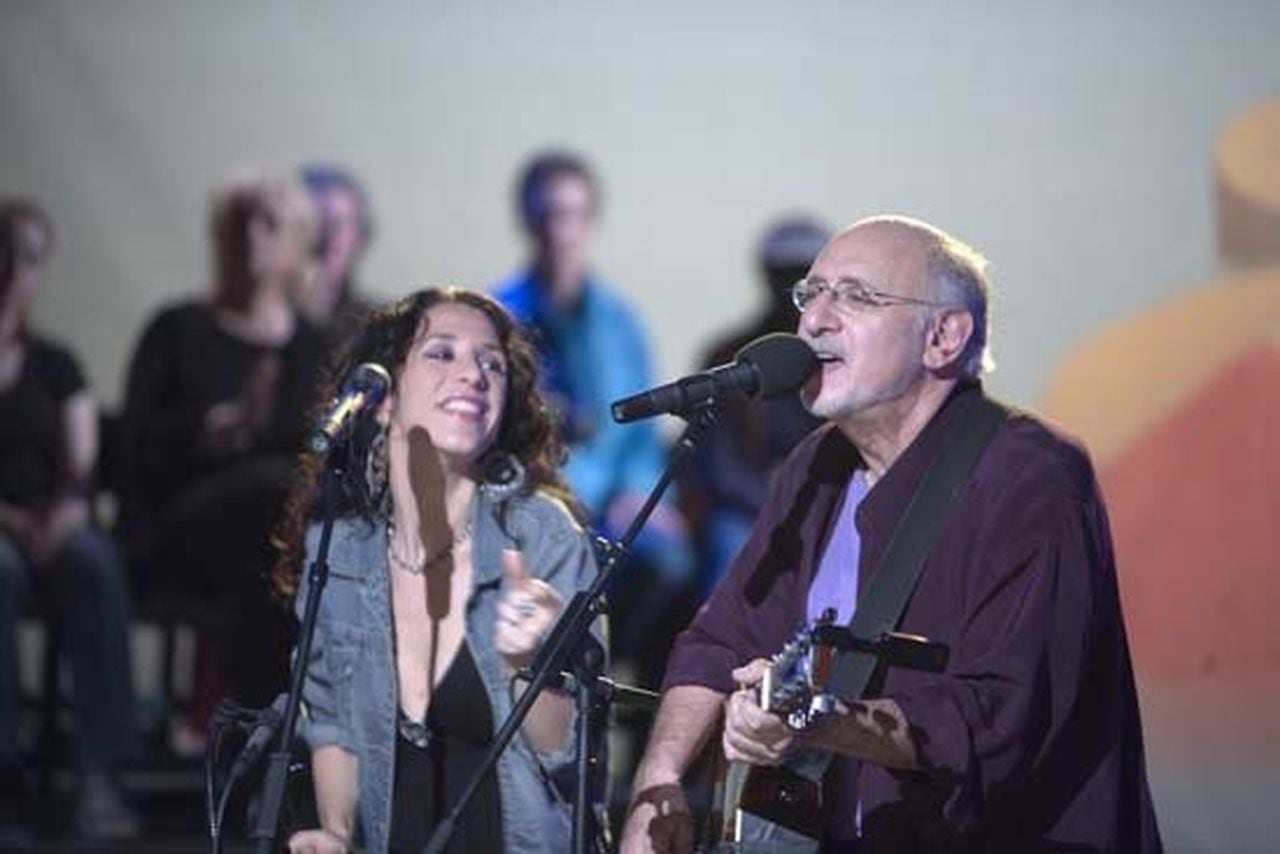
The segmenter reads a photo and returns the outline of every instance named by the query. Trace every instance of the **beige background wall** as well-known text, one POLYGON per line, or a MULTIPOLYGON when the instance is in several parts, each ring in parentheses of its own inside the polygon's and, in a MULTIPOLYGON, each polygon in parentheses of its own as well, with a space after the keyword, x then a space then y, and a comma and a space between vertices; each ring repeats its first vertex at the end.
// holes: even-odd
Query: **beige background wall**
POLYGON ((837 224, 873 211, 896 210, 931 218, 988 252, 999 284, 996 389, 1022 402, 1034 401, 1054 359, 1098 322, 1138 308, 1215 270, 1210 152, 1216 131, 1234 110, 1280 87, 1280 4, 1264 0, 1037 3, 699 2, 218 2, 0 0, 0 187, 34 193, 49 203, 64 237, 38 317, 47 328, 75 343, 104 399, 114 403, 135 332, 159 302, 203 286, 205 191, 232 163, 326 157, 350 162, 368 178, 381 224, 366 276, 383 295, 426 281, 490 282, 518 263, 519 245, 508 201, 512 172, 531 147, 552 142, 578 146, 597 160, 609 195, 599 266, 636 301, 653 331, 661 374, 685 371, 706 335, 749 312, 757 291, 749 258, 757 233, 774 212, 807 206, 837 224))

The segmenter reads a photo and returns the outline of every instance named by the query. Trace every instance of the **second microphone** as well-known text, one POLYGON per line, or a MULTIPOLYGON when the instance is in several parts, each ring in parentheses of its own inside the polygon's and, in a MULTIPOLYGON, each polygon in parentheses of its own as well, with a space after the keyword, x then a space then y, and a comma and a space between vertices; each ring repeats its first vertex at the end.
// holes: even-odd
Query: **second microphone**
POLYGON ((624 423, 665 414, 684 415, 700 407, 712 404, 726 394, 741 393, 769 398, 779 396, 798 390, 816 368, 817 361, 810 347, 797 336, 785 333, 773 333, 754 340, 739 351, 733 361, 614 402, 611 407, 614 421, 624 423))

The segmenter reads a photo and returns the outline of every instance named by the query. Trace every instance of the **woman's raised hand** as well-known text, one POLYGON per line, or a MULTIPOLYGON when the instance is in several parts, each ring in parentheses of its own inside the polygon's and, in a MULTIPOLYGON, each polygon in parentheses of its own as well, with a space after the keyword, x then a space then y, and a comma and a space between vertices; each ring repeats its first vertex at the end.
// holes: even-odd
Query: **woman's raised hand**
POLYGON ((557 619, 563 607, 563 599, 557 591, 546 582, 528 575, 520 551, 504 550, 503 555, 504 588, 496 607, 497 619, 494 641, 495 647, 513 669, 518 670, 528 666, 557 619))

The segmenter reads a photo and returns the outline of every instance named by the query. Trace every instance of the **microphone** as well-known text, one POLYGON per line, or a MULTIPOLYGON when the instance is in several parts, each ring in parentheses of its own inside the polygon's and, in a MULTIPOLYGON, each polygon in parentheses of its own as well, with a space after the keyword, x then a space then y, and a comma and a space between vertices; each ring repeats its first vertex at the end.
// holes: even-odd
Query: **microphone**
POLYGON ((308 440, 308 446, 313 452, 323 455, 329 452, 361 413, 368 409, 377 407, 385 397, 391 385, 391 377, 387 370, 377 363, 367 362, 359 365, 349 374, 338 395, 323 418, 319 427, 312 432, 308 440))
POLYGON ((755 339, 739 350, 733 361, 614 402, 611 407, 614 420, 621 424, 666 413, 683 414, 699 406, 708 405, 728 394, 737 392, 769 398, 776 397, 799 389, 817 366, 817 360, 809 345, 794 334, 774 333, 755 339))
POLYGON ((280 694, 271 705, 265 708, 257 715, 256 724, 251 732, 232 767, 228 776, 228 781, 237 781, 253 767, 276 734, 283 720, 287 694, 280 694))

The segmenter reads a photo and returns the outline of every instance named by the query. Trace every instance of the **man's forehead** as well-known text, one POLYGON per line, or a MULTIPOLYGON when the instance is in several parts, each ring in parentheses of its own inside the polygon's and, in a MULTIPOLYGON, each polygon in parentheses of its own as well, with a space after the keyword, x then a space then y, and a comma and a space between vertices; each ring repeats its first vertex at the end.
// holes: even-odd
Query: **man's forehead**
POLYGON ((831 240, 818 256, 809 272, 812 277, 834 280, 844 277, 881 279, 898 277, 918 271, 925 256, 923 241, 909 229, 890 222, 877 222, 853 226, 843 231, 831 240))

